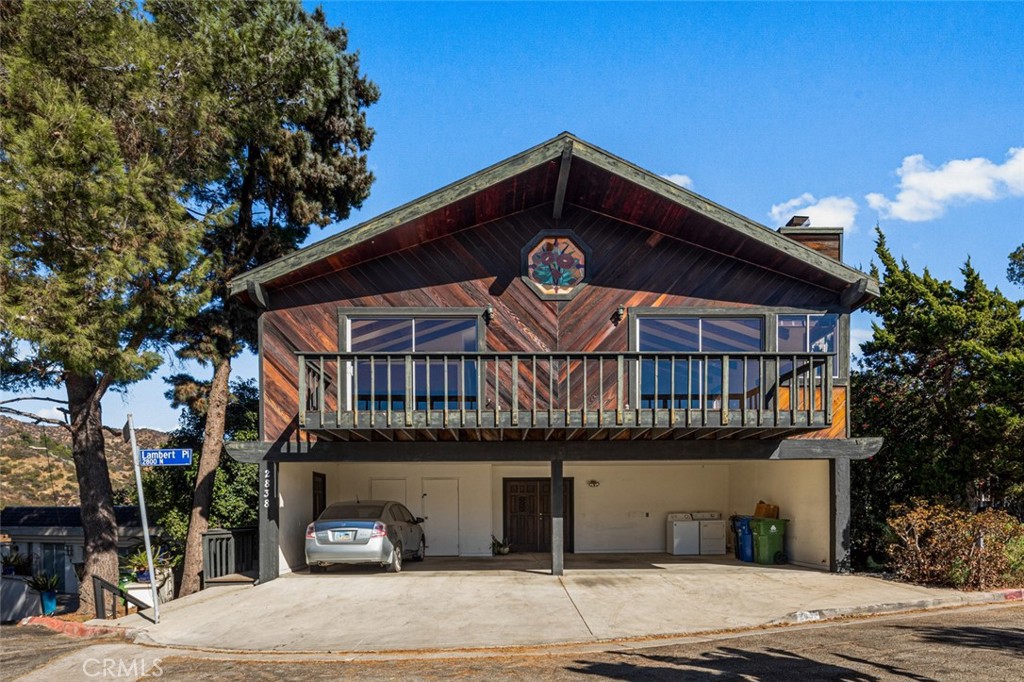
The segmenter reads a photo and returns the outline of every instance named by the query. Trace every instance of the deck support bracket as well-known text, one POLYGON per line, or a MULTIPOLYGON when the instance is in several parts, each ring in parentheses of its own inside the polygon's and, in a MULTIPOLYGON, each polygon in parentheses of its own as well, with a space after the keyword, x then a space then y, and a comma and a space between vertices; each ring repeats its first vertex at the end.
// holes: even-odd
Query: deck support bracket
POLYGON ((839 298, 841 306, 849 309, 862 299, 866 293, 870 282, 866 279, 862 278, 856 282, 849 284, 841 293, 839 298))

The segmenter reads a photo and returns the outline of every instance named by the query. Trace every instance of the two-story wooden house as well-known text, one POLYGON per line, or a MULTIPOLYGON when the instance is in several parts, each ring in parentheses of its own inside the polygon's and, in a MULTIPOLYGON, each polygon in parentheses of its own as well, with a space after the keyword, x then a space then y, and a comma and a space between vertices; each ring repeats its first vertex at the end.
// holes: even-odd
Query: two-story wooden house
POLYGON ((492 536, 509 539, 515 551, 551 552, 553 573, 562 573, 564 552, 664 552, 666 514, 682 509, 751 514, 759 499, 779 505, 790 522, 786 539, 791 562, 841 571, 848 555, 849 461, 876 453, 881 439, 849 439, 849 314, 878 293, 876 281, 840 262, 842 230, 795 227, 773 231, 566 133, 399 208, 247 273, 231 283, 231 292, 259 309, 261 442, 227 444, 233 458, 261 463, 260 580, 304 566, 304 529, 325 504, 342 499, 397 499, 425 518, 429 555, 490 555, 492 536))

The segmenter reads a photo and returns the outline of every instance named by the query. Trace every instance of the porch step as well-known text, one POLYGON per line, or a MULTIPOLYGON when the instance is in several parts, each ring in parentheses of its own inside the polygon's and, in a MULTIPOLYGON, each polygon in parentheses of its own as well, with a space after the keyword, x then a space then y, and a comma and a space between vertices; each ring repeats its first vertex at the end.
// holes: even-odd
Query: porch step
POLYGON ((218 586, 244 584, 251 584, 255 582, 258 576, 256 571, 245 571, 247 572, 234 573, 221 576, 204 581, 204 589, 211 587, 218 586))

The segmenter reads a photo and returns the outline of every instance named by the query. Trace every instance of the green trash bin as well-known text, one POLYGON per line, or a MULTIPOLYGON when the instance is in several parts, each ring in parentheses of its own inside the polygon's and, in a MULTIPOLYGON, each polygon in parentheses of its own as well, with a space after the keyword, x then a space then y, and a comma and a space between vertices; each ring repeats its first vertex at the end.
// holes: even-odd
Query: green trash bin
POLYGON ((755 563, 763 565, 786 564, 787 560, 785 553, 784 540, 785 531, 788 520, 784 519, 760 518, 750 518, 749 523, 753 537, 753 551, 755 563))

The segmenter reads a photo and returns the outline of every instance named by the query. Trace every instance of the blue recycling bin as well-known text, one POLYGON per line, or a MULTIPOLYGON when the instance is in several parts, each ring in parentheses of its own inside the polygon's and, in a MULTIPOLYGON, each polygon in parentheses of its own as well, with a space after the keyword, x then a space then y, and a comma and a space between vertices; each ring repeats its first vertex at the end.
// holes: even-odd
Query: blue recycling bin
POLYGON ((736 558, 745 562, 754 562, 754 549, 753 536, 750 524, 751 516, 737 516, 733 518, 733 524, 736 537, 736 541, 734 551, 736 558))

